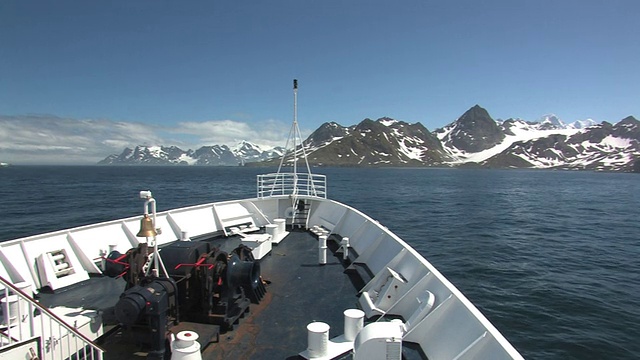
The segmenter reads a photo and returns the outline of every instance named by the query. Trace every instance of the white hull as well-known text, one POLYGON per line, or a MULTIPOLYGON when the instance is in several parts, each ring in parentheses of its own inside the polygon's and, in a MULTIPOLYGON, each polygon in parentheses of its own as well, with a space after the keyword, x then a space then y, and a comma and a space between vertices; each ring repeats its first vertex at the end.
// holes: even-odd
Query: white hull
MULTIPOLYGON (((418 343, 429 359, 522 359, 516 350, 461 292, 452 285, 442 274, 414 249, 385 227, 361 212, 344 204, 315 196, 299 196, 311 204, 307 223, 308 227, 319 226, 350 240, 350 247, 358 254, 357 263, 364 264, 375 276, 362 290, 359 303, 368 315, 395 314, 407 320, 403 340, 418 343), (430 310, 420 306, 422 294, 432 294, 434 299, 430 310)), ((101 258, 113 250, 125 251, 138 246, 140 239, 135 236, 140 222, 139 216, 28 237, 0 243, 0 276, 14 283, 26 282, 36 289, 49 285, 53 290, 87 279, 89 273, 101 273, 101 258), (65 256, 65 266, 47 260, 61 254, 65 256), (55 271, 67 271, 64 276, 56 276, 55 271)), ((235 226, 248 223, 258 228, 273 224, 275 219, 286 218, 291 208, 291 199, 286 195, 205 204, 158 213, 156 225, 163 230, 157 237, 160 245, 180 240, 186 231, 191 240, 214 233, 225 233, 235 226)), ((278 229, 275 238, 284 236, 278 229)))

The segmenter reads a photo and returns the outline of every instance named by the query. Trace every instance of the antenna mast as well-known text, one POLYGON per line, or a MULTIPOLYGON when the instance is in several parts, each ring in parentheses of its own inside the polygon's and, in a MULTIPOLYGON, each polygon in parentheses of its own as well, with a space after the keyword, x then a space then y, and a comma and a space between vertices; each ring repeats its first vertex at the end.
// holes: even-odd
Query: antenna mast
MULTIPOLYGON (((297 171, 298 151, 301 151, 301 156, 305 161, 307 173, 307 182, 311 181, 312 176, 310 167, 308 161, 297 119, 297 103, 298 83, 297 79, 293 79, 293 86, 294 99, 293 108, 293 122, 285 147, 285 152, 281 159, 278 169, 278 174, 282 174, 282 166, 285 165, 290 143, 291 141, 293 145, 292 151, 293 149, 292 158, 293 162, 292 166, 293 170, 293 186, 292 203, 295 205, 297 199, 298 185, 298 175, 297 171), (300 146, 299 150, 296 148, 300 146)), ((312 183, 311 186, 311 190, 315 195, 315 189, 312 183)), ((284 176, 280 179, 284 182, 284 176)))
POLYGON ((297 101, 298 83, 297 79, 293 79, 293 86, 294 97, 293 110, 293 121, 285 147, 285 153, 281 159, 278 169, 278 173, 281 173, 282 168, 285 164, 290 142, 293 142, 293 152, 292 157, 293 162, 292 166, 294 175, 297 175, 298 146, 300 146, 300 150, 302 154, 302 157, 305 161, 308 175, 312 173, 311 172, 303 142, 297 119, 297 101))
MULTIPOLYGON (((298 133, 299 135, 299 130, 297 122, 297 102, 298 84, 297 79, 293 79, 293 83, 294 102, 293 107, 293 129, 294 133, 293 140, 293 170, 294 176, 297 176, 297 151, 296 140, 298 133)), ((302 140, 301 143, 302 146, 302 140)))

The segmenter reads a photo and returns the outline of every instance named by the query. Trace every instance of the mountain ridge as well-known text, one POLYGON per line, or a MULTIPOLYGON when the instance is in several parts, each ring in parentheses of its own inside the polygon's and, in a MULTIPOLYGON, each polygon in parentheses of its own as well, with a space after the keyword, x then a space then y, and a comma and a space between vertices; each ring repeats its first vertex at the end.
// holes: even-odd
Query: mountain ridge
POLYGON ((247 141, 242 141, 232 148, 226 145, 219 145, 203 146, 194 151, 190 149, 184 150, 176 146, 144 145, 138 145, 133 149, 126 147, 121 154, 113 154, 98 162, 98 165, 187 165, 210 166, 235 166, 242 165, 247 162, 257 162, 284 155, 284 149, 279 147, 264 149, 257 145, 247 141))
MULTIPOLYGON (((548 114, 533 122, 520 119, 494 120, 487 110, 478 105, 474 105, 457 119, 443 127, 430 131, 419 122, 413 124, 387 117, 374 120, 366 118, 355 125, 346 127, 334 122, 323 123, 302 142, 309 161, 313 166, 411 166, 444 167, 467 166, 494 168, 534 168, 615 171, 640 171, 640 121, 631 115, 614 124, 604 122, 597 124, 590 119, 566 124, 555 115, 548 114)), ((277 165, 284 153, 282 148, 264 149, 247 141, 242 141, 232 148, 226 145, 213 145, 185 151, 174 146, 138 146, 133 149, 127 148, 120 154, 111 155, 101 161, 102 165, 128 164, 137 165, 222 165, 231 166, 247 164, 256 165, 277 165)))

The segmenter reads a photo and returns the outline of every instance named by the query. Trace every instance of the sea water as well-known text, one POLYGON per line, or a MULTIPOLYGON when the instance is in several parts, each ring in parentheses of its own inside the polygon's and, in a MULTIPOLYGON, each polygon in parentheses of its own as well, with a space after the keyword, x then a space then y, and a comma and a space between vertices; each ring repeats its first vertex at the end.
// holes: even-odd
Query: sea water
MULTIPOLYGON (((315 168, 314 172, 328 175, 329 197, 357 208, 382 223, 419 251, 465 294, 527 359, 637 359, 640 354, 640 175, 634 174, 552 171, 454 169, 315 168)), ((256 174, 276 170, 244 167, 38 167, 17 166, 0 169, 0 240, 4 240, 141 214, 143 202, 137 197, 140 190, 151 190, 157 201, 159 211, 196 204, 256 196, 256 174)))

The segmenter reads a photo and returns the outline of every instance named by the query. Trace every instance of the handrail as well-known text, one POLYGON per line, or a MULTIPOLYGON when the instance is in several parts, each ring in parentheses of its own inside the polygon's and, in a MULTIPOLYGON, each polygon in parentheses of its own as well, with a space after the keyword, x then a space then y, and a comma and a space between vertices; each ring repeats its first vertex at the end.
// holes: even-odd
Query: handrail
POLYGON ((326 190, 326 176, 317 174, 295 173, 272 173, 257 175, 257 197, 262 198, 281 195, 306 196, 311 196, 325 198, 327 197, 326 190))
MULTIPOLYGON (((5 287, 4 291, 5 297, 8 297, 10 292, 25 301, 29 304, 29 314, 28 312, 30 327, 30 337, 36 336, 34 335, 33 307, 37 308, 40 312, 42 316, 47 316, 70 333, 79 338, 86 344, 82 346, 82 350, 88 345, 92 350, 92 355, 94 350, 97 350, 97 358, 102 360, 102 354, 107 351, 94 342, 89 338, 80 332, 46 307, 42 305, 11 282, 0 276, 0 283, 5 287)), ((10 334, 12 329, 10 314, 4 314, 5 320, 10 334)), ((14 338, 8 335, 9 344, 5 344, 0 340, 0 350, 6 345, 10 345, 16 342, 14 338)), ((19 332, 20 337, 17 342, 25 340, 22 335, 22 331, 20 327, 19 332)), ((44 356, 44 340, 40 345, 44 356)), ((20 316, 21 309, 19 305, 18 310, 18 316, 20 316)), ((41 329, 41 335, 44 335, 44 328, 41 329)), ((44 321, 41 321, 42 328, 43 326, 44 321)), ((9 306, 5 307, 8 311, 9 306)))

